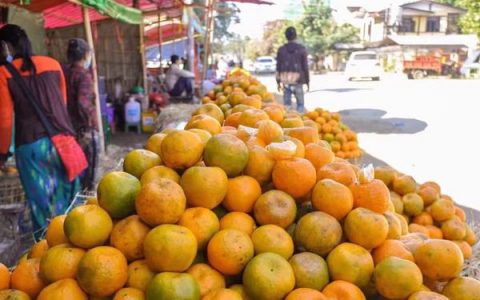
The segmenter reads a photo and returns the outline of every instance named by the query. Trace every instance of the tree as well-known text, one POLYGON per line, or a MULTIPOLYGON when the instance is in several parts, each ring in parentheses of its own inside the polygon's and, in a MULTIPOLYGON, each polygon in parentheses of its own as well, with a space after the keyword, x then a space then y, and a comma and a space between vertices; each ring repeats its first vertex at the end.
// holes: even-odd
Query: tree
POLYGON ((465 9, 468 11, 460 20, 459 25, 462 33, 470 33, 477 34, 480 38, 480 2, 477 0, 442 0, 441 2, 465 9))
POLYGON ((217 14, 214 19, 214 35, 213 37, 215 42, 220 43, 224 42, 228 39, 233 37, 233 34, 229 31, 230 25, 234 22, 239 22, 239 16, 238 18, 239 9, 235 4, 227 2, 220 2, 217 6, 217 14))

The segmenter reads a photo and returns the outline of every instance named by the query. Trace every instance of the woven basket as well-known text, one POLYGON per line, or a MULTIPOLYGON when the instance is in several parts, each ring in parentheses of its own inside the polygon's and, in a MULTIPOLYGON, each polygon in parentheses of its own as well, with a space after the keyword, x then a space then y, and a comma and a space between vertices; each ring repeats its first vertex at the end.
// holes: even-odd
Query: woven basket
POLYGON ((21 204, 23 205, 25 201, 25 193, 18 175, 4 175, 0 177, 0 209, 6 206, 16 205, 21 204))

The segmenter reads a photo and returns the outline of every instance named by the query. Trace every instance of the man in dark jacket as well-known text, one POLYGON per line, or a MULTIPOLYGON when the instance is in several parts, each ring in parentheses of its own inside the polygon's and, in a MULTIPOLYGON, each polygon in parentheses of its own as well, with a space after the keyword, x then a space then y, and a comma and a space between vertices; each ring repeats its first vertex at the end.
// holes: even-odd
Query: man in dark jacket
POLYGON ((291 107, 291 102, 292 94, 294 94, 297 102, 297 111, 302 112, 304 111, 304 96, 303 85, 307 85, 307 91, 309 88, 309 73, 307 53, 306 48, 302 45, 296 42, 297 34, 294 27, 288 27, 284 34, 289 42, 278 49, 277 56, 277 71, 276 78, 279 92, 283 86, 284 98, 284 103, 287 107, 291 107))

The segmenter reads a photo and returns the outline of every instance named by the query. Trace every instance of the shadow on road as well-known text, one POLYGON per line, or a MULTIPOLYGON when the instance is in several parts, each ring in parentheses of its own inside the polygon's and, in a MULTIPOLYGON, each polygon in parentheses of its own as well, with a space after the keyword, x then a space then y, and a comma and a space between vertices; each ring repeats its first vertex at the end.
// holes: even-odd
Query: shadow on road
POLYGON ((395 118, 382 118, 386 113, 386 111, 375 109, 352 109, 350 110, 343 110, 339 112, 342 117, 342 121, 352 128, 355 131, 361 133, 394 134, 414 134, 423 131, 429 125, 425 122, 417 119, 395 118))

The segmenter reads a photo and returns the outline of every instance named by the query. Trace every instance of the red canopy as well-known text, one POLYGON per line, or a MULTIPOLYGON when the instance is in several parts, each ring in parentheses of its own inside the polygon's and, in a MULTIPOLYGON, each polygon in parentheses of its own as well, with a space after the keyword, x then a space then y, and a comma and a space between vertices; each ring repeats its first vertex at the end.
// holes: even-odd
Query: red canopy
POLYGON ((221 0, 221 2, 233 2, 246 3, 257 4, 261 4, 272 5, 273 3, 274 2, 259 0, 221 0))

